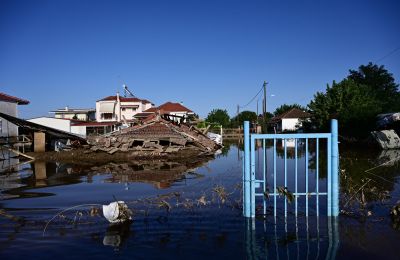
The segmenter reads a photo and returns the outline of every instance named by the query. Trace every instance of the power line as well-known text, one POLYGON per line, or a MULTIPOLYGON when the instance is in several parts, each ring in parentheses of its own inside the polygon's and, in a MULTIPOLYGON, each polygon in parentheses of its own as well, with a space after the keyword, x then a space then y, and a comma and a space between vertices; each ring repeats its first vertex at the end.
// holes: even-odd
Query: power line
POLYGON ((376 63, 383 60, 384 59, 390 56, 399 50, 400 50, 400 46, 396 48, 390 52, 374 62, 376 63))
POLYGON ((243 106, 239 106, 240 108, 244 108, 251 104, 255 99, 261 92, 263 90, 264 86, 262 86, 260 90, 258 92, 247 104, 243 106))

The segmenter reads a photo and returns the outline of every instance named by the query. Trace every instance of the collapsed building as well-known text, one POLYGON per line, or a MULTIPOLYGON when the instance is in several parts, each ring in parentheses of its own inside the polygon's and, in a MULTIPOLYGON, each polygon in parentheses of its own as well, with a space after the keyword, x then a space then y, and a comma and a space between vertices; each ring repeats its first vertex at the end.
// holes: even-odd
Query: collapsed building
POLYGON ((194 126, 191 126, 171 120, 166 116, 162 116, 155 114, 146 119, 140 124, 111 133, 107 135, 98 136, 88 140, 88 143, 91 145, 90 150, 94 152, 102 151, 111 154, 118 152, 138 151, 141 152, 152 152, 153 154, 170 153, 186 150, 196 150, 203 154, 214 154, 215 151, 221 148, 221 146, 209 138, 194 126))

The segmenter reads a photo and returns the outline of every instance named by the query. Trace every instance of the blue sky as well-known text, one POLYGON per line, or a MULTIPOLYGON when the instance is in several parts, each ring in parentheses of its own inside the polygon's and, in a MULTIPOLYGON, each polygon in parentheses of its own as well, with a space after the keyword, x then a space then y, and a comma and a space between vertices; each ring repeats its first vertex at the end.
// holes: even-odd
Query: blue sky
MULTIPOLYGON (((195 0, 177 1, 61 1, 10 1, 0 0, 0 91, 30 100, 32 104, 20 107, 20 116, 25 118, 48 115, 48 111, 66 106, 75 107, 94 107, 96 100, 122 90, 122 84, 126 83, 136 96, 148 99, 158 105, 166 101, 181 101, 203 117, 213 108, 225 108, 233 116, 236 112, 236 106, 246 104, 260 89, 264 80, 269 82, 267 108, 270 112, 283 103, 299 103, 305 105, 311 100, 316 91, 323 91, 332 80, 339 81, 347 75, 349 69, 380 59, 400 46, 400 4, 396 1, 218 1, 195 0)), ((379 61, 394 75, 398 83, 400 78, 400 50, 379 61)), ((256 101, 245 108, 255 111, 256 101)))

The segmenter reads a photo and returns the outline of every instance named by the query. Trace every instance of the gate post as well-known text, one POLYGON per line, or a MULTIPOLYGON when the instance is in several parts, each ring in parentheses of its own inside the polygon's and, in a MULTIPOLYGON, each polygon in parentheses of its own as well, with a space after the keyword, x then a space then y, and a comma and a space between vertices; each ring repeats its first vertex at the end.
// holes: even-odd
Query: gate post
POLYGON ((247 217, 251 217, 251 187, 250 182, 251 178, 250 173, 250 138, 249 125, 249 121, 245 121, 244 124, 244 176, 243 180, 244 180, 243 186, 244 198, 244 216, 247 217))
POLYGON ((331 169, 332 179, 331 177, 332 183, 331 182, 332 192, 332 196, 331 205, 328 206, 331 208, 331 216, 336 217, 339 215, 339 162, 338 139, 338 122, 336 119, 332 119, 331 122, 331 150, 332 148, 331 157, 331 169))

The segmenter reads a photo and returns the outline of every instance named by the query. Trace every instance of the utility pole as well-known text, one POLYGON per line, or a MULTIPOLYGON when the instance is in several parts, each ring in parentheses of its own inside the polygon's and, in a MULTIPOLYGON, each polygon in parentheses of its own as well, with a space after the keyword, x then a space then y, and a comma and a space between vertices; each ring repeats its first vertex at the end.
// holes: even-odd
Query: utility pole
POLYGON ((257 99, 257 109, 256 110, 257 118, 258 120, 259 113, 259 109, 258 105, 259 103, 259 99, 257 99))
POLYGON ((238 118, 239 112, 239 108, 240 108, 238 103, 237 108, 237 114, 236 114, 238 126, 240 129, 239 120, 239 116, 238 118))
POLYGON ((267 133, 267 120, 266 116, 267 110, 267 102, 266 89, 267 83, 265 80, 263 86, 264 91, 263 108, 263 123, 264 133, 267 133))

